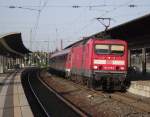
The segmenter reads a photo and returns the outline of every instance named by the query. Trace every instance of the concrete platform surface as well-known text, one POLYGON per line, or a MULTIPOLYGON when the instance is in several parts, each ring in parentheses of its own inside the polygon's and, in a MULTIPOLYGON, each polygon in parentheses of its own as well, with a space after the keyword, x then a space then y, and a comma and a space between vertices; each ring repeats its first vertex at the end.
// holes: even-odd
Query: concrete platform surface
POLYGON ((0 117, 33 117, 33 114, 27 100, 25 95, 24 92, 21 82, 20 75, 20 73, 14 73, 10 75, 0 75, 0 117))
POLYGON ((150 80, 144 80, 146 81, 139 80, 137 81, 131 81, 131 85, 129 89, 128 88, 128 92, 142 96, 146 97, 150 97, 150 80))

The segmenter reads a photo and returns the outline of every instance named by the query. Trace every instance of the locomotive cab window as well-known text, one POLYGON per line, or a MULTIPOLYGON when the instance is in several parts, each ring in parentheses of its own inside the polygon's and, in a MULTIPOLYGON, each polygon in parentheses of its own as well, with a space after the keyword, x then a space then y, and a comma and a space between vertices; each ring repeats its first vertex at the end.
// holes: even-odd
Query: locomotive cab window
POLYGON ((109 45, 101 45, 97 44, 99 45, 95 45, 95 52, 98 54, 108 54, 109 52, 109 45))
POLYGON ((98 54, 114 54, 123 55, 124 51, 124 45, 116 45, 112 44, 114 45, 110 44, 112 45, 106 44, 99 44, 95 45, 95 53, 98 54))
POLYGON ((111 45, 111 52, 112 54, 116 54, 123 55, 124 51, 124 46, 122 45, 111 45))

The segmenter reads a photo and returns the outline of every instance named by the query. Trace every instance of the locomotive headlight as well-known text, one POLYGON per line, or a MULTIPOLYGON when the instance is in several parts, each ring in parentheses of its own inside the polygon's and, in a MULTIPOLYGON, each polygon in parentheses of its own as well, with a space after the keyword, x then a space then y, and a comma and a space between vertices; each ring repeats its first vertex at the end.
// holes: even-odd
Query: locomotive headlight
POLYGON ((125 67, 120 67, 120 70, 125 70, 125 67))
POLYGON ((94 65, 93 68, 94 69, 98 69, 98 66, 94 65))

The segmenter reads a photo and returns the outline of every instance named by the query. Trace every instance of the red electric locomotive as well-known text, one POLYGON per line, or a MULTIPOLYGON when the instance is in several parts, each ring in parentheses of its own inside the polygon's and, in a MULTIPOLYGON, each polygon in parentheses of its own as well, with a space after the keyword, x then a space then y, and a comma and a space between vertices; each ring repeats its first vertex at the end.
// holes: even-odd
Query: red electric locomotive
POLYGON ((53 55, 50 59, 50 66, 51 70, 59 72, 64 75, 68 78, 70 78, 74 80, 81 81, 86 84, 91 88, 95 88, 107 90, 120 90, 125 89, 129 82, 126 77, 127 73, 128 63, 127 59, 128 53, 127 44, 126 42, 122 40, 112 39, 102 39, 90 38, 78 42, 59 52, 53 55))

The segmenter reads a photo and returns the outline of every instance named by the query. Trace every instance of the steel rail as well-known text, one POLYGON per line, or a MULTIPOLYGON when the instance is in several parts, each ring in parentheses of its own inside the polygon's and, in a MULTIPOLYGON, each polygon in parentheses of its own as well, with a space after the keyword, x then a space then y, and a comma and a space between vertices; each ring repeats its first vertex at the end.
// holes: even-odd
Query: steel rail
POLYGON ((133 97, 126 95, 128 94, 123 94, 116 92, 118 93, 111 94, 112 99, 116 100, 117 101, 121 102, 125 104, 127 104, 133 107, 138 109, 138 110, 150 113, 150 108, 149 103, 144 102, 140 101, 139 101, 138 97, 137 99, 133 97))
POLYGON ((105 98, 110 98, 111 97, 110 94, 106 93, 99 92, 93 89, 88 88, 87 86, 80 83, 77 83, 71 80, 68 80, 64 78, 56 76, 53 77, 61 78, 61 80, 71 83, 76 87, 78 88, 87 90, 91 92, 92 93, 100 94, 101 95, 105 98))
POLYGON ((47 117, 51 117, 44 107, 40 100, 34 91, 30 81, 29 78, 30 78, 28 73, 28 80, 29 86, 33 94, 40 105, 42 109, 47 117))
POLYGON ((62 96, 58 93, 56 92, 58 91, 56 91, 46 83, 41 80, 41 78, 38 78, 41 83, 48 89, 52 92, 62 101, 75 111, 77 113, 81 116, 83 117, 87 117, 88 115, 84 112, 76 107, 68 101, 62 96))
POLYGON ((99 91, 93 90, 95 89, 90 89, 82 85, 79 84, 81 83, 72 82, 74 81, 69 81, 65 79, 60 78, 63 80, 71 83, 76 87, 82 89, 88 90, 94 93, 101 95, 106 98, 110 98, 117 101, 122 103, 125 104, 129 105, 137 109, 139 109, 137 110, 144 112, 142 111, 150 113, 150 108, 149 103, 147 103, 140 101, 142 102, 138 102, 134 99, 136 98, 128 97, 127 95, 125 96, 126 95, 121 95, 121 93, 105 93, 105 94, 99 91))

